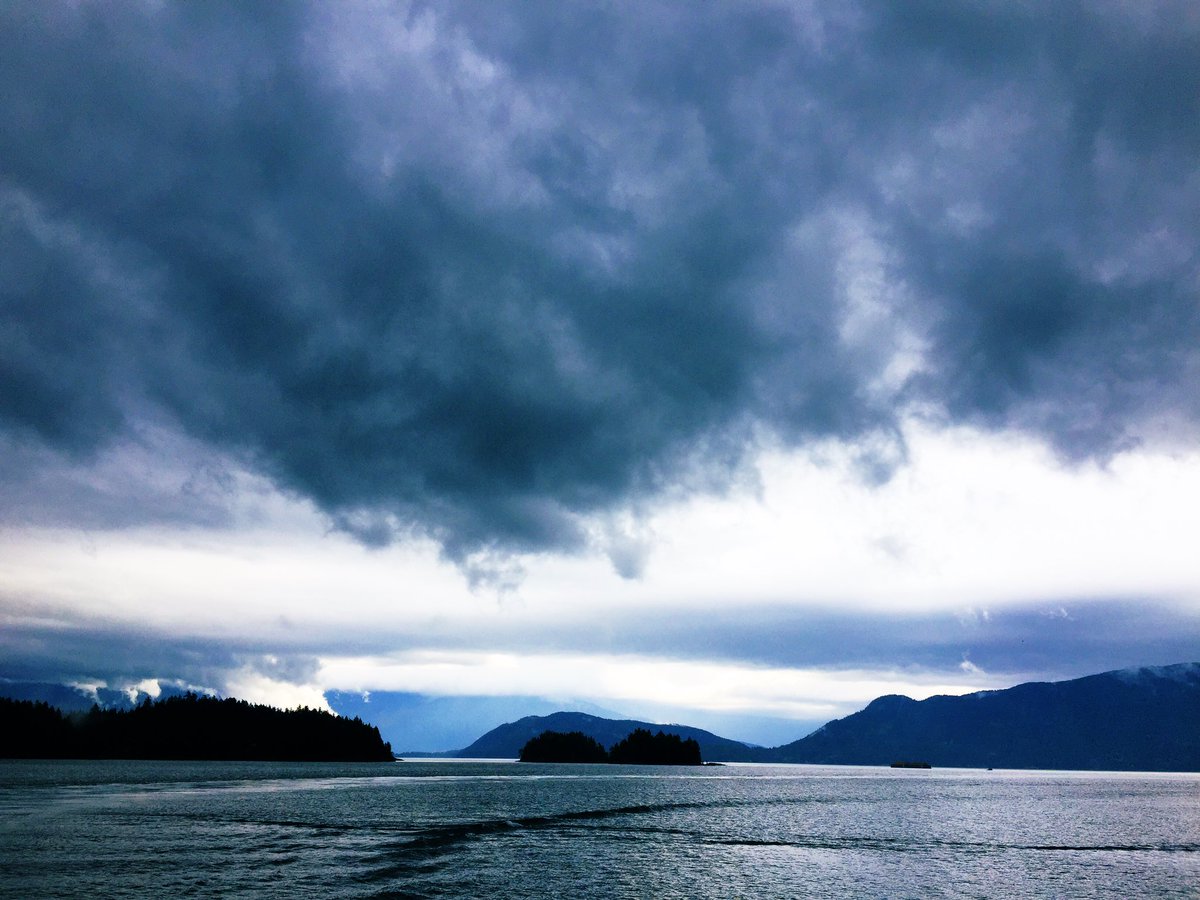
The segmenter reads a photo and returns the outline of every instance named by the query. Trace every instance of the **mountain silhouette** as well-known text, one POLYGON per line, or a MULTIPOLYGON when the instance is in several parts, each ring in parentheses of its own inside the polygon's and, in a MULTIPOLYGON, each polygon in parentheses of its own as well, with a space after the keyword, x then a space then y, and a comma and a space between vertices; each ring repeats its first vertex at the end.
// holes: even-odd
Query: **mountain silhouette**
POLYGON ((609 719, 577 712, 560 712, 545 716, 528 716, 492 729, 466 748, 447 755, 481 758, 516 758, 527 741, 546 731, 579 732, 609 748, 637 728, 695 738, 706 761, 884 765, 903 760, 927 762, 934 766, 1139 771, 1200 771, 1200 662, 1124 669, 1058 682, 1035 682, 959 696, 935 696, 919 701, 901 695, 880 696, 859 712, 830 722, 796 742, 773 748, 756 747, 692 727, 609 719))
POLYGON ((609 749, 638 729, 696 740, 704 759, 727 761, 751 761, 757 758, 754 754, 760 749, 741 742, 722 737, 698 728, 680 725, 664 725, 632 720, 613 720, 584 713, 563 711, 544 716, 528 716, 492 729, 464 749, 445 755, 475 758, 517 759, 527 742, 547 731, 564 733, 579 732, 609 749))
MULTIPOLYGON (((916 700, 898 695, 881 696, 856 713, 830 722, 799 740, 774 748, 758 747, 685 725, 666 725, 566 711, 526 717, 495 727, 463 749, 442 753, 409 753, 405 756, 517 759, 526 743, 544 732, 579 732, 609 749, 638 728, 695 740, 708 761, 886 765, 899 761, 920 761, 943 767, 1039 768, 1093 770, 1200 771, 1200 662, 1124 669, 1058 682, 1029 682, 1006 689, 916 700)), ((7 727, 0 727, 0 756, 166 756, 177 758, 390 758, 375 729, 349 717, 337 720, 314 711, 283 715, 237 702, 174 697, 119 712, 97 708, 67 716, 40 703, 0 703, 7 727), (189 733, 185 740, 166 740, 177 720, 189 733), (151 719, 171 713, 171 729, 151 719), (240 732, 242 746, 229 739, 240 732)), ((41 694, 55 685, 35 685, 41 694)))
POLYGON ((760 752, 758 759, 769 762, 885 765, 897 760, 922 760, 935 766, 1158 771, 1200 771, 1200 662, 1167 666, 1123 669, 1060 682, 1029 682, 1005 690, 983 691, 961 696, 936 696, 920 701, 897 695, 882 696, 857 713, 830 722, 794 743, 760 752))

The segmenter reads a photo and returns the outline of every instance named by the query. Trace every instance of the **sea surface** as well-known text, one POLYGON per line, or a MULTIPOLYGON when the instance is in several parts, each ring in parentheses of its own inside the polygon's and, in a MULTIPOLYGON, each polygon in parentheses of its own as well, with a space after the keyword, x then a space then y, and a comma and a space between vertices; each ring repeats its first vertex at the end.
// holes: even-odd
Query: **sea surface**
POLYGON ((72 897, 532 897, 728 898, 733 897, 1200 897, 1200 775, 1187 775, 733 765, 700 769, 434 761, 362 764, 0 761, 0 897, 72 897))

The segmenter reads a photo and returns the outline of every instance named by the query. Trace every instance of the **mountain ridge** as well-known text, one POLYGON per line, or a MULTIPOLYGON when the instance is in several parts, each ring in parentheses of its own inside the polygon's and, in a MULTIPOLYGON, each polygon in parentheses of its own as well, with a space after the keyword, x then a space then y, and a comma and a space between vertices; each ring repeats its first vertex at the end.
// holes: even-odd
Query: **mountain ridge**
MULTIPOLYGON (((800 739, 773 747, 761 747, 692 726, 607 717, 572 710, 527 716, 496 726, 460 750, 437 752, 402 751, 401 756, 413 758, 469 757, 515 759, 526 741, 544 731, 581 731, 609 747, 637 728, 694 738, 707 761, 886 765, 897 760, 922 760, 938 766, 1115 770, 1200 771, 1200 662, 1129 667, 1060 681, 1034 681, 962 695, 937 695, 920 701, 898 694, 882 695, 848 716, 830 721, 800 739)), ((137 705, 128 692, 108 691, 113 696, 86 697, 81 689, 68 685, 0 681, 0 696, 26 697, 81 712, 99 699, 102 708, 132 708, 137 705)), ((177 691, 164 686, 162 700, 177 691)))
POLYGON ((904 759, 923 760, 936 766, 1133 771, 1200 771, 1200 662, 1161 666, 1130 667, 1055 682, 1030 682, 962 695, 937 695, 920 700, 897 694, 878 696, 860 711, 826 723, 807 736, 774 748, 757 747, 689 726, 609 719, 566 710, 543 716, 528 716, 492 729, 462 750, 433 755, 487 758, 516 758, 525 742, 545 731, 579 731, 609 747, 637 727, 695 738, 706 761, 881 765, 904 759))
POLYGON ((920 759, 941 766, 1111 770, 1200 771, 1200 663, 1182 663, 1169 666, 1133 667, 1054 682, 1025 682, 1006 689, 982 691, 959 696, 937 695, 920 701, 900 695, 885 695, 870 702, 863 710, 825 724, 805 738, 763 752, 763 762, 885 765, 896 759, 920 759))
POLYGON ((527 741, 546 731, 568 732, 579 731, 609 748, 638 728, 696 740, 704 759, 727 761, 754 761, 754 754, 762 749, 691 726, 672 724, 652 723, 629 719, 609 719, 581 712, 561 711, 544 716, 528 716, 492 729, 463 749, 438 756, 458 756, 470 758, 489 758, 516 759, 527 741))

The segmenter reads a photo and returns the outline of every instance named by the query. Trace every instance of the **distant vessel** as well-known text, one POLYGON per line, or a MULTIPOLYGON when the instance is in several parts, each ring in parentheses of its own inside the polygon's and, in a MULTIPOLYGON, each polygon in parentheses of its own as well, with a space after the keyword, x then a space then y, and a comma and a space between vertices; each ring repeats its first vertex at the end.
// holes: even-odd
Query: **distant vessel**
POLYGON ((890 764, 890 768, 907 768, 928 769, 932 768, 930 763, 922 761, 897 761, 890 764))

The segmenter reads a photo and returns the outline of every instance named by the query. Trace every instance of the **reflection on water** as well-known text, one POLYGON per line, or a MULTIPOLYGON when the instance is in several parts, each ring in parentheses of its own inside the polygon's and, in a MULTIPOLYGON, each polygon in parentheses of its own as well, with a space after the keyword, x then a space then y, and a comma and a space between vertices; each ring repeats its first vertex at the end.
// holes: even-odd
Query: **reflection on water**
POLYGON ((924 897, 1195 897, 1200 883, 1200 776, 1185 775, 892 770, 854 767, 738 766, 702 770, 481 763, 312 764, 101 762, 0 762, 0 897, 119 896, 560 897, 903 896, 924 897))

